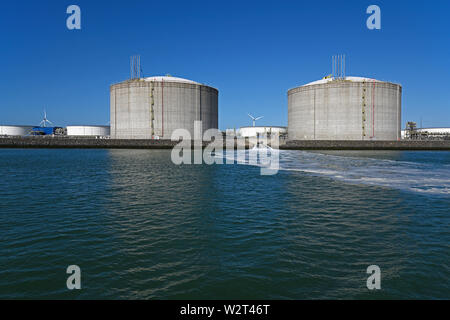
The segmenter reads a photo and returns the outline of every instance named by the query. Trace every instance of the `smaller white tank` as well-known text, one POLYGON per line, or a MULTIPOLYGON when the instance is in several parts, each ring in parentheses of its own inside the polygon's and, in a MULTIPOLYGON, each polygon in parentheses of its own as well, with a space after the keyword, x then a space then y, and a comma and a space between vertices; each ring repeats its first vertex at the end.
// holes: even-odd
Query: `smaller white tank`
POLYGON ((252 127, 241 127, 238 131, 238 136, 243 137, 251 137, 264 136, 271 135, 273 136, 278 135, 278 136, 282 135, 287 134, 287 128, 285 127, 273 126, 256 126, 252 127))
POLYGON ((87 125, 85 126, 67 126, 67 136, 109 136, 110 134, 110 126, 101 126, 87 125))
POLYGON ((0 126, 0 136, 25 136, 29 134, 32 130, 34 126, 8 125, 2 125, 4 126, 0 126))

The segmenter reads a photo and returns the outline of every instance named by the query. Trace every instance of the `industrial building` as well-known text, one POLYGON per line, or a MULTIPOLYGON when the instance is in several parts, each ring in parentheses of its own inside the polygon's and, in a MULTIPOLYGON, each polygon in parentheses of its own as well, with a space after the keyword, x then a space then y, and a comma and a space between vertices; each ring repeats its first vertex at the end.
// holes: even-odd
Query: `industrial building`
POLYGON ((401 136, 401 105, 402 87, 398 84, 360 77, 345 77, 341 78, 326 78, 292 89, 288 91, 288 140, 399 140, 401 136))
POLYGON ((189 80, 170 76, 156 76, 147 78, 139 78, 112 85, 110 89, 110 106, 111 138, 124 139, 170 139, 175 129, 187 129, 194 139, 194 121, 202 121, 203 132, 212 128, 218 129, 218 89, 189 80))
POLYGON ((440 128, 408 128, 401 131, 402 139, 411 140, 450 140, 450 128, 442 127, 440 128))
POLYGON ((25 136, 31 133, 33 129, 34 126, 20 125, 4 125, 0 126, 0 136, 25 136))
POLYGON ((105 137, 110 136, 110 126, 87 125, 86 125, 82 125, 78 126, 67 126, 67 136, 86 136, 105 137))
POLYGON ((49 127, 39 126, 37 127, 33 127, 31 133, 29 134, 36 136, 42 136, 61 135, 65 135, 65 131, 64 128, 60 127, 49 127))
POLYGON ((283 136, 287 134, 287 129, 286 127, 274 126, 251 126, 247 127, 242 127, 238 130, 237 135, 239 137, 248 137, 269 136, 283 136))

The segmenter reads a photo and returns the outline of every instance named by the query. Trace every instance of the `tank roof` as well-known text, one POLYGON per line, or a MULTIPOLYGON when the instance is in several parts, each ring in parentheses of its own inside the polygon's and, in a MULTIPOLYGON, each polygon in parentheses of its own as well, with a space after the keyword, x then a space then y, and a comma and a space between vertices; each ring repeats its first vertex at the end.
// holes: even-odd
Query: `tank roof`
POLYGON ((102 128, 106 127, 110 127, 110 125, 67 125, 67 127, 102 127, 102 128))
POLYGON ((285 126, 273 126, 267 125, 269 126, 246 126, 240 127, 240 129, 247 128, 274 128, 287 129, 287 127, 285 126))
POLYGON ((429 130, 436 131, 442 130, 441 131, 449 132, 450 134, 450 127, 432 127, 428 128, 418 128, 415 130, 420 131, 425 131, 429 130))
POLYGON ((143 79, 146 81, 150 81, 163 82, 161 81, 168 82, 176 82, 185 83, 196 84, 200 85, 200 83, 190 80, 182 78, 169 76, 154 76, 143 79))
MULTIPOLYGON (((345 77, 344 81, 361 82, 384 82, 382 81, 370 78, 363 77, 349 76, 350 77, 345 77)), ((302 86, 316 85, 319 84, 323 84, 334 81, 336 79, 332 78, 325 78, 327 79, 323 79, 308 83, 302 86)))
POLYGON ((0 124, 0 127, 35 127, 35 125, 4 125, 0 124))

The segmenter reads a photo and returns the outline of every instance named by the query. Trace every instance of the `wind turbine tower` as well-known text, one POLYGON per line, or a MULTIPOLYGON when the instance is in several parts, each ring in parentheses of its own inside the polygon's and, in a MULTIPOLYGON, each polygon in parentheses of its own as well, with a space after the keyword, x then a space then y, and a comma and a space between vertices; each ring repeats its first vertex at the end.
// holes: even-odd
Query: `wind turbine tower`
POLYGON ((257 117, 253 117, 252 115, 248 114, 248 116, 252 119, 253 123, 253 127, 255 127, 255 125, 256 121, 261 119, 262 117, 263 119, 263 116, 257 117))
POLYGON ((40 123, 40 127, 46 127, 47 123, 51 125, 53 125, 53 123, 47 119, 46 111, 44 109, 44 117, 43 119, 40 123))

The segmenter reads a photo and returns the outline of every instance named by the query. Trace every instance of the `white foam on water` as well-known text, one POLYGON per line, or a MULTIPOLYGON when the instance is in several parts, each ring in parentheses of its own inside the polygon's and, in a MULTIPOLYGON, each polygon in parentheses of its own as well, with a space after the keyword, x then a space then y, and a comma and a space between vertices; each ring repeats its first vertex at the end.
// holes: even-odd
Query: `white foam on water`
MULTIPOLYGON (((406 161, 398 161, 390 159, 380 159, 364 157, 333 155, 313 152, 299 151, 279 151, 279 171, 303 172, 307 174, 326 177, 352 184, 360 184, 384 187, 429 194, 446 195, 450 195, 450 172, 448 164, 441 164, 406 161)), ((235 162, 244 165, 256 165, 248 160, 248 151, 237 151, 216 156, 232 160, 238 156, 237 152, 240 152, 241 161, 235 162), (246 157, 242 157, 245 153, 246 157)))

